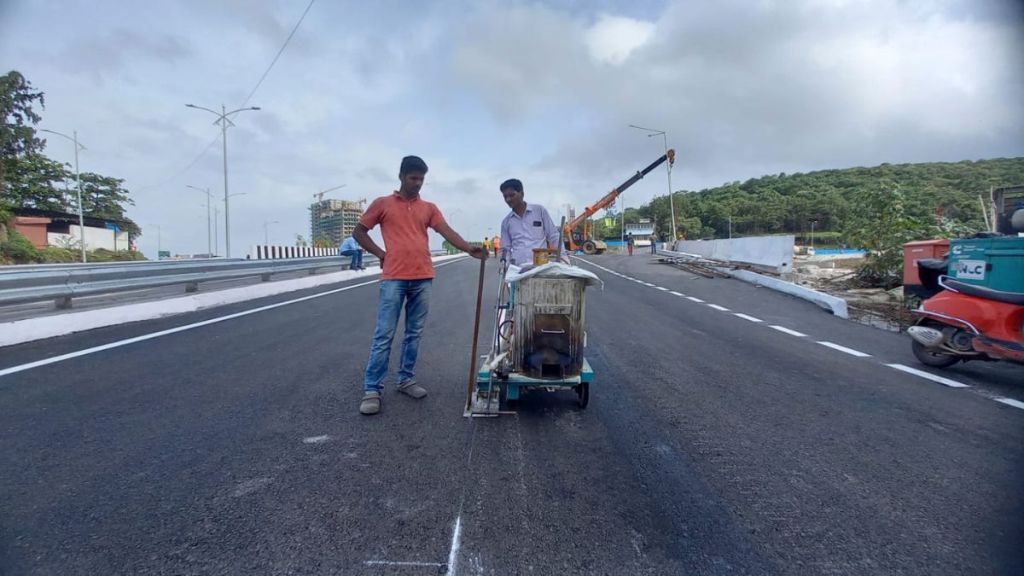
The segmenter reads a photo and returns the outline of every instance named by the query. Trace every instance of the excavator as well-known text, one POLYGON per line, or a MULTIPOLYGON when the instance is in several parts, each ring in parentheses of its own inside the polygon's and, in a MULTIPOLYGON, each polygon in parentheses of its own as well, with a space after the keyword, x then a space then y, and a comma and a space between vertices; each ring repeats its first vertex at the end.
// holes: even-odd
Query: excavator
POLYGON ((586 255, 601 254, 607 249, 606 242, 593 238, 589 224, 589 219, 597 212, 610 206, 620 194, 667 160, 671 167, 674 163, 675 153, 674 149, 669 149, 666 153, 648 166, 609 192, 594 204, 586 207, 584 211, 570 221, 565 223, 562 234, 567 250, 571 252, 582 250, 586 255), (583 230, 577 230, 583 223, 583 230))

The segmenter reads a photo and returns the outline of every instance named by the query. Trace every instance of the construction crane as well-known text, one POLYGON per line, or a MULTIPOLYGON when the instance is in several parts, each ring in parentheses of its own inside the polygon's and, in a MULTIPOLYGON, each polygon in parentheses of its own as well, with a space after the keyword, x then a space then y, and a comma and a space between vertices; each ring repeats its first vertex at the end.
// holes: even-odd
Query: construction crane
MULTIPOLYGON (((675 153, 674 149, 669 149, 665 154, 612 190, 594 204, 589 206, 580 214, 565 224, 563 230, 563 237, 566 249, 572 252, 582 249, 585 254, 590 255, 603 253, 607 248, 606 242, 592 238, 588 220, 597 212, 610 206, 620 194, 667 160, 670 166, 674 163, 675 153), (584 224, 583 231, 578 230, 581 224, 584 224)), ((625 215, 623 211, 623 219, 625 215)))
POLYGON ((317 202, 323 202, 323 196, 328 192, 342 188, 348 184, 341 184, 343 185, 336 186, 332 188, 327 189, 314 194, 313 195, 317 200, 317 202))

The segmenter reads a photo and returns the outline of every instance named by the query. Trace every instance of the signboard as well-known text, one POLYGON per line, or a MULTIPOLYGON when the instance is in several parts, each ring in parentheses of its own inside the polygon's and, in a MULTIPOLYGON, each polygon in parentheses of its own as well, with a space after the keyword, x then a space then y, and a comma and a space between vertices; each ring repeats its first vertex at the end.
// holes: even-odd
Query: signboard
POLYGON ((986 264, 985 260, 960 260, 951 264, 955 273, 955 277, 959 279, 978 280, 985 280, 986 264))
POLYGON ((170 255, 170 251, 166 251, 160 250, 162 251, 158 251, 158 258, 162 259, 165 258, 170 258, 171 254, 170 255))

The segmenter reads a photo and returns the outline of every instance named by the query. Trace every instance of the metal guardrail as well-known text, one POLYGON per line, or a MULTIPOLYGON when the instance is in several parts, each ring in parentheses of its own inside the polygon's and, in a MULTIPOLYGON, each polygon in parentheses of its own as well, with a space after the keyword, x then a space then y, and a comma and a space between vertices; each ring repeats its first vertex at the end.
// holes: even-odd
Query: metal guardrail
MULTIPOLYGON (((175 261, 154 261, 87 264, 53 264, 0 267, 0 306, 6 305, 53 300, 58 308, 70 308, 75 297, 103 294, 184 284, 186 292, 196 292, 202 282, 236 279, 259 276, 262 281, 269 281, 274 274, 302 272, 313 274, 322 269, 347 266, 349 257, 332 256, 313 258, 270 260, 214 259, 175 261)), ((368 256, 363 261, 368 264, 377 263, 376 257, 368 256)), ((433 251, 431 255, 443 255, 445 251, 433 251)))

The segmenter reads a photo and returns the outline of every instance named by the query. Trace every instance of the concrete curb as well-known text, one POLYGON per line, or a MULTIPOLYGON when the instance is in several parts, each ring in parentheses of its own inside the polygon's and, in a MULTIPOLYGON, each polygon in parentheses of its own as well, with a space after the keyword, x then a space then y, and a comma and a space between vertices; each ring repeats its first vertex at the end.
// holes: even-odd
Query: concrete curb
MULTIPOLYGON (((342 271, 322 275, 257 284, 185 296, 119 306, 114 306, 0 323, 0 347, 13 345, 60 336, 103 327, 160 318, 306 289, 352 280, 364 279, 371 280, 382 273, 377 266, 363 271, 342 271)), ((435 263, 465 257, 464 253, 431 258, 435 263)))
POLYGON ((797 297, 812 302, 829 311, 834 315, 844 319, 848 319, 848 310, 847 303, 844 299, 775 278, 744 270, 731 270, 722 268, 721 270, 742 281, 765 287, 797 297))

